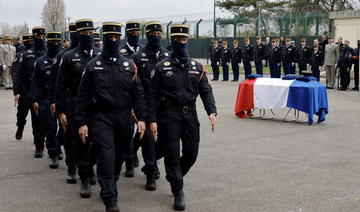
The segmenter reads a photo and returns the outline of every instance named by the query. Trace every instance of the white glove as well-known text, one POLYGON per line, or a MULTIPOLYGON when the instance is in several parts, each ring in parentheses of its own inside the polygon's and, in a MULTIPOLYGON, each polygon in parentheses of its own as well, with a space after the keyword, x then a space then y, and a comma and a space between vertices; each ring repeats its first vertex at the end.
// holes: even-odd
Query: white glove
POLYGON ((295 66, 295 63, 292 63, 292 66, 295 66))
POLYGON ((217 62, 218 67, 220 64, 220 62, 217 62))
POLYGON ((6 70, 7 66, 6 65, 2 65, 3 70, 6 70))

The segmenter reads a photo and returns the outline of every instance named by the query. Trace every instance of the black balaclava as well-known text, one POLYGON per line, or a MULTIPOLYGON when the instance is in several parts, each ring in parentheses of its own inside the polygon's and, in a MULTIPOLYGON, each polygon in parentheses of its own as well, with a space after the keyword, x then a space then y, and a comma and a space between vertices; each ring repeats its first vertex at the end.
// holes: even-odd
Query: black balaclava
POLYGON ((31 42, 24 42, 24 44, 25 50, 29 50, 29 49, 33 48, 33 43, 31 42))
POLYGON ((108 58, 117 58, 120 54, 120 37, 118 40, 114 41, 113 41, 106 35, 104 36, 103 37, 103 46, 102 55, 103 55, 108 58))
POLYGON ((45 50, 46 47, 45 38, 43 39, 38 38, 34 36, 33 41, 34 39, 34 50, 37 51, 41 52, 41 51, 45 50))
POLYGON ((56 55, 60 52, 61 46, 60 44, 54 44, 50 42, 47 42, 47 55, 51 58, 55 58, 56 55))
POLYGON ((156 36, 148 34, 146 34, 147 41, 146 48, 149 49, 156 51, 156 52, 161 50, 161 34, 160 36, 156 36))
POLYGON ((133 35, 128 32, 126 32, 127 39, 130 46, 135 47, 137 47, 139 43, 140 38, 140 34, 136 35, 133 35))
POLYGON ((76 33, 71 33, 70 36, 71 41, 71 45, 70 47, 71 49, 75 48, 79 46, 79 35, 76 33))
POLYGON ((89 50, 93 49, 94 43, 94 35, 79 35, 79 48, 82 50, 89 50))
POLYGON ((178 59, 181 63, 185 64, 188 60, 189 58, 188 47, 188 43, 183 44, 175 40, 171 40, 171 45, 173 53, 173 56, 178 59))

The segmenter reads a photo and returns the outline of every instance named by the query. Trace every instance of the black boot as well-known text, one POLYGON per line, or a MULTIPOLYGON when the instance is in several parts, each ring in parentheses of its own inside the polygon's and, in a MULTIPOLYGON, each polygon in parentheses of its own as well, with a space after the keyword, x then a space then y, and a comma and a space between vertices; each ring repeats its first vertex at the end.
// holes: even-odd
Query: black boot
POLYGON ((50 159, 49 167, 52 169, 57 169, 59 165, 59 162, 58 157, 55 157, 50 159))
POLYGON ((145 189, 149 191, 155 191, 156 189, 156 175, 155 170, 153 173, 149 174, 146 176, 147 180, 146 179, 145 189))
POLYGON ((359 87, 355 87, 351 90, 355 91, 359 91, 359 87))
POLYGON ((125 177, 131 178, 129 177, 134 177, 134 162, 126 162, 126 166, 125 177))
POLYGON ((70 184, 75 184, 77 181, 76 172, 76 168, 75 166, 71 166, 69 167, 68 168, 68 175, 66 179, 67 183, 70 184))
POLYGON ((177 211, 184 211, 185 209, 185 198, 184 193, 181 189, 181 191, 174 195, 174 209, 177 211))
POLYGON ((15 135, 16 140, 21 140, 22 138, 24 127, 18 127, 15 135))
POLYGON ((118 207, 116 202, 114 201, 110 201, 105 203, 106 208, 106 212, 120 212, 120 209, 118 207))
POLYGON ((94 173, 90 178, 90 181, 91 185, 95 185, 97 182, 97 177, 94 173))
POLYGON ((86 179, 81 181, 81 187, 80 194, 81 198, 89 198, 91 195, 91 187, 90 178, 88 178, 86 179))
POLYGON ((43 156, 43 149, 36 149, 35 152, 34 157, 37 158, 42 158, 43 156))

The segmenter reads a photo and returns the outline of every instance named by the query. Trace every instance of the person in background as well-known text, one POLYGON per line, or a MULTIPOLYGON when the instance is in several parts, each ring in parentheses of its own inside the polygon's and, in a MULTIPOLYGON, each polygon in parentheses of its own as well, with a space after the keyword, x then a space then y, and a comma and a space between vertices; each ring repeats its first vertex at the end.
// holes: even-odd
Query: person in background
POLYGON ((228 43, 227 41, 223 41, 222 44, 221 61, 222 68, 223 72, 223 80, 221 81, 228 81, 229 73, 229 64, 231 60, 231 52, 229 48, 228 47, 228 43))
POLYGON ((281 74, 280 67, 281 69, 281 58, 282 50, 280 46, 279 44, 278 46, 278 39, 274 38, 272 40, 272 46, 270 50, 269 51, 269 59, 270 73, 270 77, 273 78, 280 78, 281 74))
POLYGON ((320 45, 318 44, 314 44, 312 53, 311 54, 311 61, 310 59, 311 70, 314 77, 317 78, 317 81, 320 81, 320 68, 323 64, 323 54, 321 50, 320 49, 320 45))
POLYGON ((338 63, 340 52, 339 47, 338 45, 334 43, 334 41, 331 36, 328 36, 328 43, 325 47, 324 52, 324 69, 326 72, 326 85, 328 89, 333 89, 335 85, 336 77, 336 66, 338 63))
POLYGON ((94 46, 101 49, 101 44, 100 33, 98 32, 94 32, 94 46))
POLYGON ((212 81, 218 81, 219 77, 219 69, 221 58, 221 46, 220 48, 217 40, 214 40, 213 45, 210 52, 210 59, 213 73, 213 77, 212 81))
POLYGON ((12 64, 15 58, 16 54, 16 49, 11 43, 12 37, 8 36, 4 36, 3 39, 3 44, 0 48, 0 64, 2 68, 2 75, 4 82, 5 89, 8 90, 12 89, 12 81, 13 83, 12 76, 12 64))
POLYGON ((300 45, 297 49, 297 58, 299 70, 299 75, 302 75, 302 71, 306 71, 307 69, 307 64, 310 64, 311 56, 311 51, 310 47, 306 45, 306 38, 301 38, 301 47, 300 45))
POLYGON ((255 59, 253 58, 254 54, 254 49, 252 45, 250 45, 250 38, 248 37, 246 37, 244 38, 245 46, 242 51, 242 55, 244 68, 245 74, 245 79, 247 79, 247 76, 250 75, 251 75, 252 69, 251 65, 251 61, 252 61, 255 59))
POLYGON ((350 46, 350 43, 347 39, 340 50, 340 53, 338 65, 340 69, 340 83, 341 87, 340 90, 342 91, 346 91, 350 83, 350 72, 352 64, 352 58, 353 50, 350 46))
POLYGON ((354 88, 351 90, 355 91, 359 91, 359 49, 360 43, 358 40, 358 46, 355 50, 354 48, 352 60, 354 65, 354 88))
POLYGON ((239 41, 235 40, 233 42, 233 48, 231 50, 231 62, 233 73, 233 79, 232 81, 234 82, 239 80, 239 64, 241 63, 242 55, 242 50, 240 46, 239 47, 238 42, 239 41))
POLYGON ((266 51, 266 49, 264 45, 261 40, 262 40, 262 37, 260 36, 256 36, 256 44, 254 48, 254 57, 256 72, 256 74, 263 75, 263 66, 262 62, 265 57, 266 51))

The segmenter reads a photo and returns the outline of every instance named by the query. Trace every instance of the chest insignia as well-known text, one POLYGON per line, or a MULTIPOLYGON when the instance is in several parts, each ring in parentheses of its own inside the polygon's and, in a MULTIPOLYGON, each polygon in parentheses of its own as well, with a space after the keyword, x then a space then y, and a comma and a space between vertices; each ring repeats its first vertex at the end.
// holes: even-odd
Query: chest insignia
POLYGON ((164 66, 170 66, 171 64, 171 63, 167 61, 168 62, 164 62, 164 66))
POLYGON ((173 75, 173 71, 167 71, 165 74, 165 76, 169 77, 173 75))

